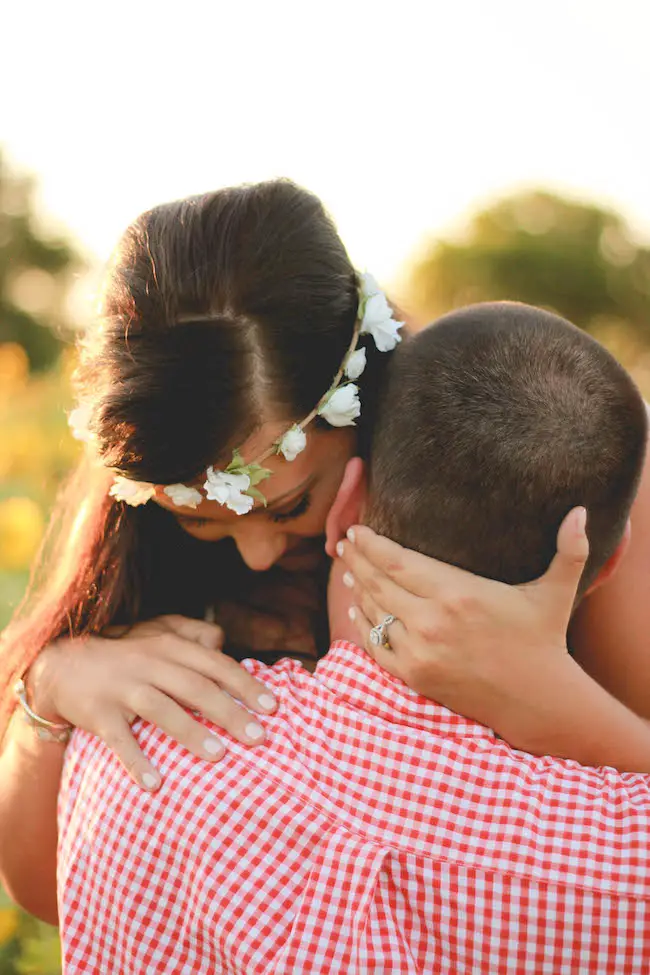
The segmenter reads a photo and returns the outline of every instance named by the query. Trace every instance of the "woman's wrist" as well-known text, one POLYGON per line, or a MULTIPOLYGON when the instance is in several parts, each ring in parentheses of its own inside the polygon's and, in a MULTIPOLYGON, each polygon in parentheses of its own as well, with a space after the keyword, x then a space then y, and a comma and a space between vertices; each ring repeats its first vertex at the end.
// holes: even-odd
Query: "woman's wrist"
POLYGON ((45 647, 38 655, 24 675, 27 702, 32 710, 39 716, 49 722, 57 724, 67 724, 66 718, 58 711, 56 696, 56 689, 57 669, 60 661, 61 651, 57 644, 53 643, 45 647))

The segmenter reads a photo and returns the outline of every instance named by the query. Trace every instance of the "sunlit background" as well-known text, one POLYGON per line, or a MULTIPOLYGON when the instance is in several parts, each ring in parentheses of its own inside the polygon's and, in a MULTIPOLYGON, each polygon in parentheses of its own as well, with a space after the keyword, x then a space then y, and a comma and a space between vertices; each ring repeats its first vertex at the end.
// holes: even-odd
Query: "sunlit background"
MULTIPOLYGON (((608 343, 650 395, 650 137, 648 133, 650 8, 644 0, 549 0, 541 5, 509 0, 365 2, 190 2, 170 4, 117 0, 110 3, 13 1, 1 6, 0 109, 0 627, 21 597, 57 486, 75 458, 77 446, 67 434, 64 411, 70 406, 71 334, 89 318, 98 274, 118 235, 136 214, 157 202, 234 183, 285 174, 318 193, 329 207, 357 266, 372 270, 415 321, 425 322, 451 306, 487 298, 512 297, 554 307, 608 343)), ((56 937, 0 901, 0 973, 57 973, 56 937)))

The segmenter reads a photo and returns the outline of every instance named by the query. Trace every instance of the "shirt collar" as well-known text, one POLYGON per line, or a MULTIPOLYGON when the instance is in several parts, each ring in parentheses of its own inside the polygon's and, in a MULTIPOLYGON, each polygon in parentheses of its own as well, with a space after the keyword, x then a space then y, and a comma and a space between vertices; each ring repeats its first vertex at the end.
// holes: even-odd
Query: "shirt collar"
POLYGON ((486 738, 492 740, 496 737, 493 731, 442 706, 418 694, 383 669, 359 646, 347 641, 340 640, 333 642, 328 653, 317 665, 315 677, 339 698, 358 709, 392 723, 453 737, 486 738))

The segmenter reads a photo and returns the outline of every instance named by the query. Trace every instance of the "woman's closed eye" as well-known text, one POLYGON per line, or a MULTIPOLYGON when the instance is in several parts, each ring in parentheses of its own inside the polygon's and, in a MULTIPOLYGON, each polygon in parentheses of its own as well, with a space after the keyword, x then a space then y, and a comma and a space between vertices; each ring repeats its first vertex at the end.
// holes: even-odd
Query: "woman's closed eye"
POLYGON ((211 519, 198 517, 185 517, 182 515, 175 515, 176 519, 180 524, 195 528, 201 528, 212 523, 211 519))
POLYGON ((311 502, 311 495, 307 492, 292 508, 286 511, 282 511, 271 513, 271 519, 277 523, 281 523, 295 519, 306 513, 310 506, 311 502))

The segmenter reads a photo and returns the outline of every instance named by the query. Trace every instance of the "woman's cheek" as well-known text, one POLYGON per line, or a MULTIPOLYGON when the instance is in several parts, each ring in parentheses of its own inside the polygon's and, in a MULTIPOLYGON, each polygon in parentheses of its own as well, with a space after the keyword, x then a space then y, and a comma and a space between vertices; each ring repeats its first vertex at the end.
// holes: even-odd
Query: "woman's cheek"
POLYGON ((304 537, 313 537, 323 535, 325 531, 326 520, 332 505, 336 496, 336 489, 332 492, 324 492, 322 497, 313 500, 309 510, 304 517, 295 523, 295 527, 293 533, 298 534, 304 537))

